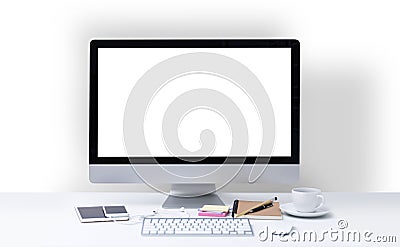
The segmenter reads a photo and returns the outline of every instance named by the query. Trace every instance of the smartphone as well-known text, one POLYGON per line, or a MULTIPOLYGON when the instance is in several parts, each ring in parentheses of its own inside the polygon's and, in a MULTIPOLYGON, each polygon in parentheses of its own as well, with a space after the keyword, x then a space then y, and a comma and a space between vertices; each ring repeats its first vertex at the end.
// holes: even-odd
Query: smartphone
POLYGON ((103 209, 106 217, 110 218, 114 218, 114 219, 118 218, 120 220, 127 220, 129 219, 129 215, 127 211, 126 210, 125 206, 104 206, 103 209))

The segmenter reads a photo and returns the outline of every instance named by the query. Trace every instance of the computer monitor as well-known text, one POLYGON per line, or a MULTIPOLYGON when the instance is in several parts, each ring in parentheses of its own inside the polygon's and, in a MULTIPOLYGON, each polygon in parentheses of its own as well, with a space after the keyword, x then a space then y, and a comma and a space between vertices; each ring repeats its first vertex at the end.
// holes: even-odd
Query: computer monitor
POLYGON ((90 43, 89 177, 92 183, 145 183, 157 190, 170 194, 163 207, 198 207, 202 204, 222 204, 214 192, 228 183, 293 183, 298 179, 300 162, 300 43, 295 39, 210 39, 146 40, 142 39, 130 40, 123 39, 117 40, 93 39, 90 43), (165 184, 171 185, 169 192, 163 190, 165 184))

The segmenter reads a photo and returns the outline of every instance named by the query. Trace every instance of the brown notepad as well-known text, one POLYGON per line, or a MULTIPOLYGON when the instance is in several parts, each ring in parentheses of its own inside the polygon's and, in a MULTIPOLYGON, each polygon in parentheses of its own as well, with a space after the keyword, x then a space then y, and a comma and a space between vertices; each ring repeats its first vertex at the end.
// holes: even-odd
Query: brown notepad
MULTIPOLYGON (((279 202, 273 202, 273 206, 262 210, 260 211, 241 216, 240 217, 252 219, 282 219, 282 214, 279 206, 279 202)), ((236 214, 255 206, 260 203, 262 202, 260 201, 245 201, 239 200, 238 203, 237 208, 234 212, 235 217, 237 215, 236 214)))

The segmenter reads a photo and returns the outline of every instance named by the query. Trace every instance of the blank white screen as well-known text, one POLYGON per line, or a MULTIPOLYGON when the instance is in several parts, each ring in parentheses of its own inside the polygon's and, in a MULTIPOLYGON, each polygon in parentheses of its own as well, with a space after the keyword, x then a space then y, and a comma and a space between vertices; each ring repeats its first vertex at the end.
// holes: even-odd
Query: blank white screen
MULTIPOLYGON (((123 119, 125 107, 128 97, 134 85, 143 74, 156 64, 171 57, 187 53, 200 52, 207 52, 225 55, 238 61, 247 67, 258 77, 269 96, 275 115, 275 144, 272 156, 291 156, 291 48, 151 48, 99 48, 98 53, 98 157, 122 157, 126 156, 123 138, 123 119)), ((169 102, 181 93, 191 89, 188 85, 204 87, 222 91, 236 103, 245 117, 249 133, 249 146, 248 153, 243 155, 251 156, 262 155, 268 156, 271 154, 259 154, 259 146, 261 142, 260 132, 261 127, 256 114, 249 101, 245 99, 233 85, 224 84, 220 78, 204 75, 196 75, 177 79, 174 83, 160 91, 149 106, 148 113, 144 126, 146 141, 153 156, 171 156, 163 145, 161 136, 162 132, 161 127, 162 116, 169 102)), ((206 128, 213 128, 217 141, 217 146, 212 156, 225 156, 229 154, 231 140, 228 126, 216 116, 204 111, 200 111, 187 117, 182 123, 179 129, 179 139, 184 147, 192 151, 199 148, 199 130, 206 128)))

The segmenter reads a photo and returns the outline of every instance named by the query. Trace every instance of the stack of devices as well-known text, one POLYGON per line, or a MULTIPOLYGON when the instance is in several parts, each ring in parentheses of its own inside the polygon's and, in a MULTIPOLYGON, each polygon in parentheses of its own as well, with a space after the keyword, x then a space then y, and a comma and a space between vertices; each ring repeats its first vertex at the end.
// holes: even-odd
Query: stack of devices
POLYGON ((75 208, 80 221, 83 223, 92 222, 101 222, 114 221, 129 220, 129 215, 125 207, 126 206, 115 205, 113 206, 91 206, 77 207, 75 208))

